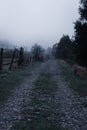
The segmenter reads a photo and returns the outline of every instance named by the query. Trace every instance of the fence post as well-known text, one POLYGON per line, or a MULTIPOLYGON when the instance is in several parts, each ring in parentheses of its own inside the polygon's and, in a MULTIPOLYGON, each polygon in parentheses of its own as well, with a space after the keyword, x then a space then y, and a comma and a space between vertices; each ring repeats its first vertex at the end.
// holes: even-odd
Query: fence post
POLYGON ((12 69, 12 65, 14 60, 16 49, 14 49, 11 60, 9 68, 10 71, 12 69))
POLYGON ((25 64, 24 63, 24 51, 22 47, 21 46, 19 53, 18 66, 25 64))
POLYGON ((3 68, 3 48, 1 48, 0 53, 0 70, 4 69, 3 68))

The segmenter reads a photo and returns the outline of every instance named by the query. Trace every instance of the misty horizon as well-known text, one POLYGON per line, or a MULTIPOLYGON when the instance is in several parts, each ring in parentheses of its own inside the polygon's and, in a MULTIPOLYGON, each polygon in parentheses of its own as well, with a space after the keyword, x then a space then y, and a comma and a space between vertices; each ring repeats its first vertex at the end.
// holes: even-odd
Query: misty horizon
POLYGON ((74 24, 73 24, 79 16, 78 11, 79 4, 79 0, 71 0, 73 1, 67 0, 60 0, 62 1, 54 0, 43 0, 45 1, 37 0, 38 1, 30 0, 18 0, 20 1, 14 0, 16 1, 8 0, 9 1, 4 0, 0 0, 0 41, 8 41, 14 45, 21 46, 31 47, 31 46, 36 43, 46 48, 53 45, 53 44, 58 43, 58 42, 64 33, 64 35, 69 35, 71 38, 74 33, 74 24))

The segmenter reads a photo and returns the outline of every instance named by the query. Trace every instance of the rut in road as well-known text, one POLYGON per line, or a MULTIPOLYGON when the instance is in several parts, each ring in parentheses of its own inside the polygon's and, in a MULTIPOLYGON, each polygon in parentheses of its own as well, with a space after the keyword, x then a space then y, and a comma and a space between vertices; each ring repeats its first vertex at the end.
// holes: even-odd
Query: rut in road
POLYGON ((58 110, 61 114, 62 112, 60 119, 60 125, 66 130, 87 130, 87 109, 83 106, 79 96, 77 95, 79 94, 75 94, 69 86, 69 83, 66 83, 61 75, 61 68, 58 61, 53 59, 51 60, 46 61, 48 62, 42 63, 42 65, 40 67, 36 68, 32 71, 32 75, 26 79, 22 85, 20 85, 20 87, 16 89, 12 96, 11 96, 2 108, 1 110, 0 108, 0 130, 9 130, 16 121, 21 119, 21 111, 23 108, 23 104, 27 104, 27 102, 31 102, 31 95, 33 83, 37 80, 40 74, 40 73, 44 73, 52 75, 52 76, 55 81, 57 86, 57 90, 55 94, 55 102, 57 102, 61 105, 58 106, 58 110))

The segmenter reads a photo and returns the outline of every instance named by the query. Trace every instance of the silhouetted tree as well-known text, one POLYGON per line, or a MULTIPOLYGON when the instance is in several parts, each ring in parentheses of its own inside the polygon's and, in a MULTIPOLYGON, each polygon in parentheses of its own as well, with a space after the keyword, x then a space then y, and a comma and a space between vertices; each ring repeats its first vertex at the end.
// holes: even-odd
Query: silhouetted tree
POLYGON ((81 20, 87 20, 87 0, 80 0, 80 5, 79 9, 80 17, 81 20))
POLYGON ((77 46, 77 56, 78 62, 82 65, 87 65, 87 0, 80 0, 80 4, 81 4, 79 8, 80 18, 80 19, 76 21, 75 25, 74 29, 75 27, 75 42, 77 46))
POLYGON ((58 58, 66 60, 70 60, 70 59, 74 60, 74 48, 73 43, 69 37, 68 35, 63 35, 63 37, 61 38, 59 43, 54 45, 53 48, 53 52, 57 59, 58 58))
POLYGON ((31 51, 31 52, 33 56, 33 60, 36 61, 42 61, 43 59, 44 54, 44 50, 40 45, 36 44, 32 46, 31 51))

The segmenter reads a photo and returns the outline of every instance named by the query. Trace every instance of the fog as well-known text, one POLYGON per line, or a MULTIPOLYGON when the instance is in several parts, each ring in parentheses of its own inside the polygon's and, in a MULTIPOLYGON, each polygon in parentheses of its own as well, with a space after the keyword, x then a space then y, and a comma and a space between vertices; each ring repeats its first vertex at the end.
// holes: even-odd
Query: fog
POLYGON ((79 4, 79 0, 0 0, 0 40, 6 40, 10 41, 18 46, 22 45, 23 46, 32 46, 32 44, 37 43, 43 46, 44 47, 52 46, 54 43, 58 42, 62 35, 65 34, 65 35, 68 34, 71 38, 74 33, 74 24, 73 24, 79 16, 78 11, 79 4))

